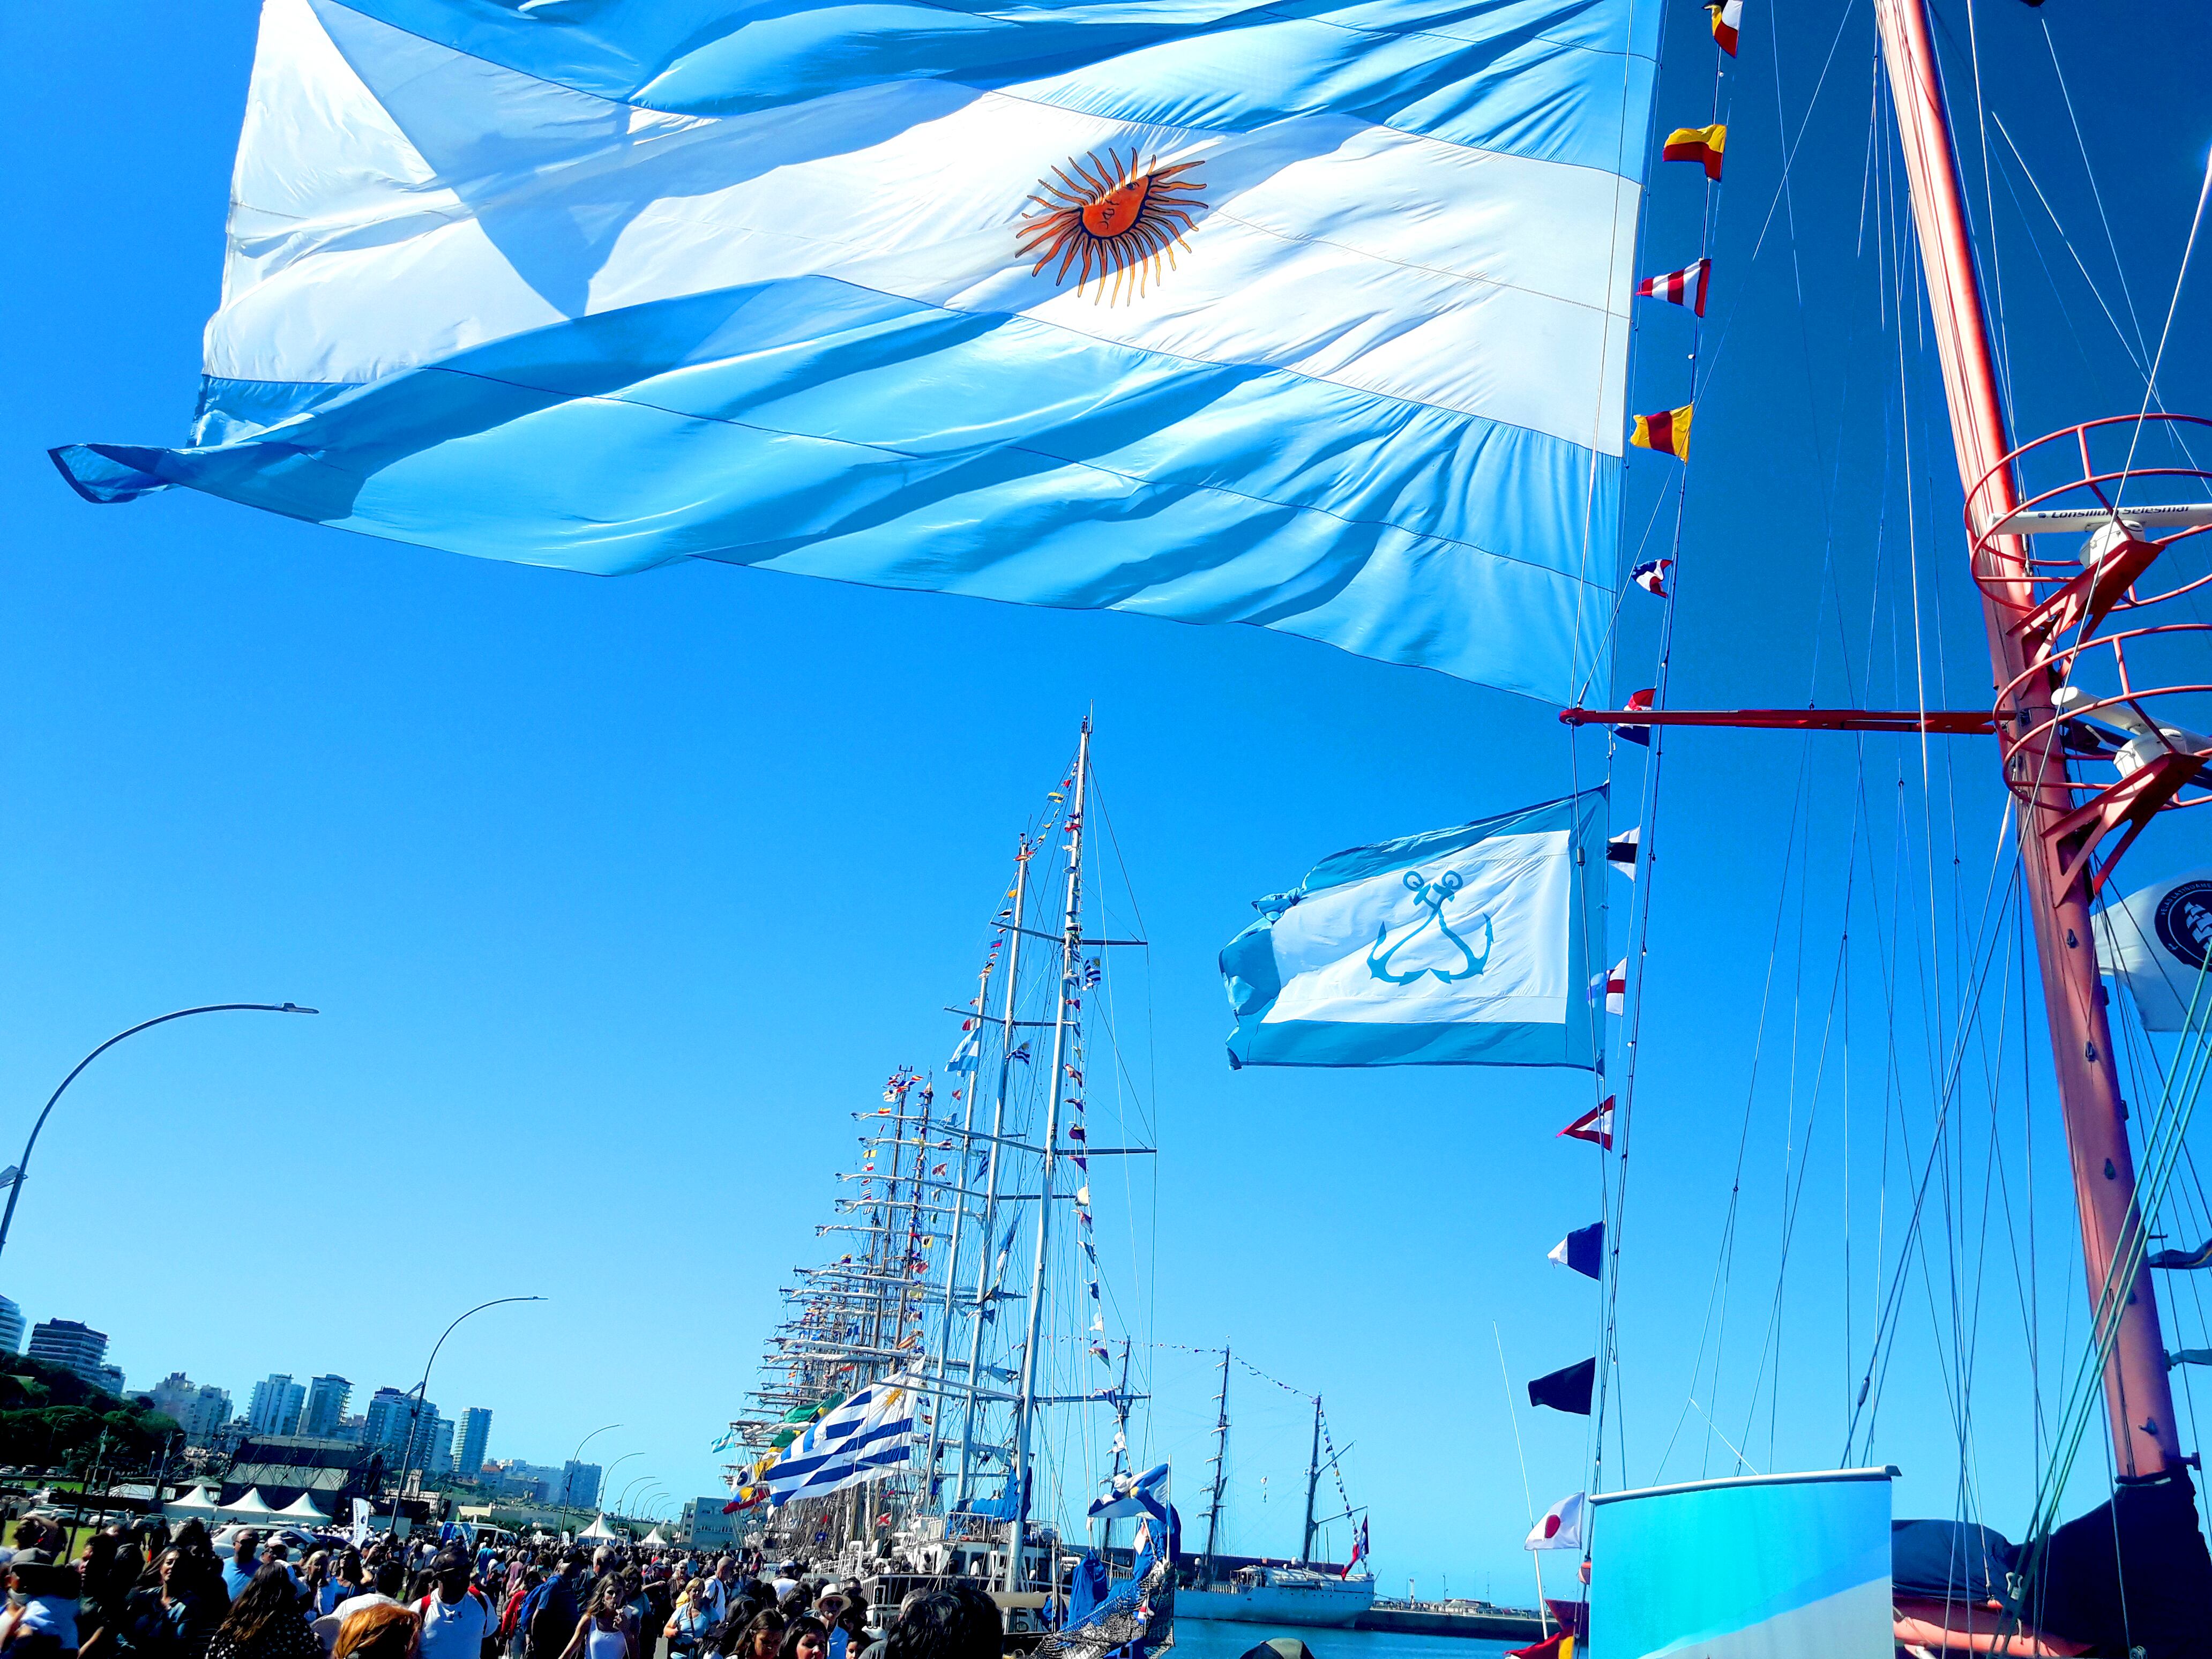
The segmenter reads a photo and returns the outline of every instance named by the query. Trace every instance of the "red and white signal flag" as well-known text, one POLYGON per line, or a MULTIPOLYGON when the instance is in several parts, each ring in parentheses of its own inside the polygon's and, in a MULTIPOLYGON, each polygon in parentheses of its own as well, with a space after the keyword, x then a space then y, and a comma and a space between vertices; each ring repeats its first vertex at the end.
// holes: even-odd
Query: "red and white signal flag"
POLYGON ((1701 319, 1705 313, 1711 266, 1711 258, 1701 258, 1686 268, 1646 278, 1638 284, 1635 293, 1641 297, 1650 297, 1680 306, 1687 306, 1701 319))

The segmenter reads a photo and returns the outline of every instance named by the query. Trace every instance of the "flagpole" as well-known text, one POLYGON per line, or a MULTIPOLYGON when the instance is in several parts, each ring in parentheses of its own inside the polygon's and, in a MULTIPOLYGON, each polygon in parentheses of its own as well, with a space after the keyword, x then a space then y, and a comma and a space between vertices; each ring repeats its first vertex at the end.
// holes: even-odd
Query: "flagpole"
POLYGON ((1016 1455, 1007 1577, 1009 1592, 1022 1589, 1024 1547, 1030 1507, 1028 1486, 1033 1407, 1036 1388, 1043 1296, 1052 1219, 1068 1020, 1068 988, 1079 957, 1081 933, 1081 856, 1091 720, 1086 714, 1082 724, 1067 817, 1062 935, 1044 1133, 1042 1136, 1039 1206, 1017 1415, 1016 1455))
POLYGON ((1006 1103, 1014 1044, 1016 994, 1029 862, 1035 850, 1024 842, 1018 856, 1010 914, 1012 920, 1003 936, 1008 940, 1001 1016, 1001 1056, 994 1096, 969 1346, 968 1389, 954 1508, 964 1508, 971 1496, 975 1424, 984 1317, 989 1294, 1006 1103))
MULTIPOLYGON (((934 1497, 936 1469, 943 1439, 941 1425, 946 1361, 955 1332, 957 1271, 963 1224, 969 1210, 964 1185, 973 1127, 979 1065, 970 1064, 963 1091, 963 1106, 958 1176, 952 1181, 953 1217, 948 1243, 941 1328, 934 1360, 933 1381, 938 1390, 931 1417, 931 1430, 921 1493, 925 1508, 934 1497)), ((980 1058, 981 1035, 991 969, 988 956, 980 976, 973 1030, 980 1058)), ((971 1370, 967 1380, 971 1394, 976 1379, 971 1370)))

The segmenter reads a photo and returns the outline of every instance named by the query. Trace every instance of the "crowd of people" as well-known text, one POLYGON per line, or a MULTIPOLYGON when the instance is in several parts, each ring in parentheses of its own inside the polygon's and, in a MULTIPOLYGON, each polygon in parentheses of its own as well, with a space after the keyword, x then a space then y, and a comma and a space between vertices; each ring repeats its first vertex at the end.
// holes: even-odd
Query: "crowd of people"
POLYGON ((216 1540, 200 1521, 106 1528, 90 1534, 73 1562, 61 1528, 32 1517, 16 1524, 12 1548, 0 1549, 9 1594, 0 1623, 0 1659, 1002 1659, 1005 1627, 995 1601, 965 1583, 915 1591, 877 1629, 860 1587, 809 1576, 799 1560, 769 1566, 756 1556, 552 1545, 472 1547, 465 1540, 382 1540, 309 1551, 296 1563, 284 1542, 242 1528, 216 1540))

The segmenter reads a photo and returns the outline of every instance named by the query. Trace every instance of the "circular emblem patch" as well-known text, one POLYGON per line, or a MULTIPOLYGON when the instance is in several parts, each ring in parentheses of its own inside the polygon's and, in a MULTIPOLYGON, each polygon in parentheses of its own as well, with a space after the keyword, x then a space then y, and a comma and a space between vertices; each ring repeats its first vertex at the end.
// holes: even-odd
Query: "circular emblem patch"
POLYGON ((2212 880, 2193 880, 2178 884, 2160 899, 2154 918, 2154 930, 2160 940, 2176 957, 2200 970, 2205 967, 2209 951, 2212 952, 2212 880))

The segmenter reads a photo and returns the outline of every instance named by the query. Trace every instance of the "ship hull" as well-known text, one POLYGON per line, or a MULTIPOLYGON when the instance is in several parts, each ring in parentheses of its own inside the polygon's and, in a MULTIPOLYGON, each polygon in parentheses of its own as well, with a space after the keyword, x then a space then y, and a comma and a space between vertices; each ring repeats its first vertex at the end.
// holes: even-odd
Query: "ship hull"
POLYGON ((1223 1589, 1177 1589, 1175 1602, 1176 1618, 1285 1626, 1348 1627, 1370 1608, 1375 1597, 1372 1579, 1354 1579, 1316 1586, 1259 1586, 1223 1589))

